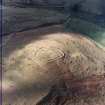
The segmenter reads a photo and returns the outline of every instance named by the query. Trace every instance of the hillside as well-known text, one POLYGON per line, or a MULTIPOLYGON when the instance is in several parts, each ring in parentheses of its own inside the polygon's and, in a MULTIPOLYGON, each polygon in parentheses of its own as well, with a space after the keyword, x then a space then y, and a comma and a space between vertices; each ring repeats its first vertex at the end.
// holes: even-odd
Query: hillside
POLYGON ((105 103, 105 90, 105 76, 104 78, 105 70, 105 48, 100 47, 97 43, 90 39, 77 34, 71 33, 60 33, 62 32, 57 33, 55 32, 62 30, 62 27, 59 27, 59 30, 56 26, 53 34, 52 30, 54 27, 50 28, 46 28, 35 31, 35 30, 27 32, 21 32, 11 36, 10 40, 7 40, 3 47, 3 78, 3 89, 5 94, 4 95, 4 103, 3 105, 39 105, 72 105, 86 105, 84 104, 91 105, 104 105, 105 103))

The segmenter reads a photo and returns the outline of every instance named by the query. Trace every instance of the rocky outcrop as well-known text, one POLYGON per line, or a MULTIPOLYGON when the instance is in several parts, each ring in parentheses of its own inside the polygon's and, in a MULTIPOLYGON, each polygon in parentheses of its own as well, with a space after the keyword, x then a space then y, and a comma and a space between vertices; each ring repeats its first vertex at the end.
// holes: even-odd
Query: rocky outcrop
MULTIPOLYGON (((17 105, 53 105, 89 105, 104 105, 105 103, 105 48, 103 48, 97 44, 97 43, 90 39, 77 34, 71 33, 55 33, 51 34, 42 29, 43 30, 38 30, 37 32, 33 31, 32 32, 20 33, 13 35, 10 39, 3 47, 4 54, 3 55, 3 73, 3 89, 5 94, 4 95, 4 101, 3 99, 4 104, 17 105), (41 33, 42 31, 47 33, 41 33)), ((49 31, 49 29, 45 30, 49 31)))
POLYGON ((74 104, 79 105, 85 105, 83 104, 90 105, 96 105, 96 104, 100 105, 104 105, 105 103, 104 94, 105 96, 105 90, 104 92, 105 86, 105 77, 103 76, 93 76, 82 80, 76 81, 72 81, 70 84, 69 82, 70 88, 67 88, 65 83, 63 80, 61 83, 62 84, 58 86, 60 87, 52 87, 52 88, 46 97, 45 97, 40 101, 36 104, 39 105, 76 105, 74 104), (97 98, 97 102, 96 100, 97 98))

